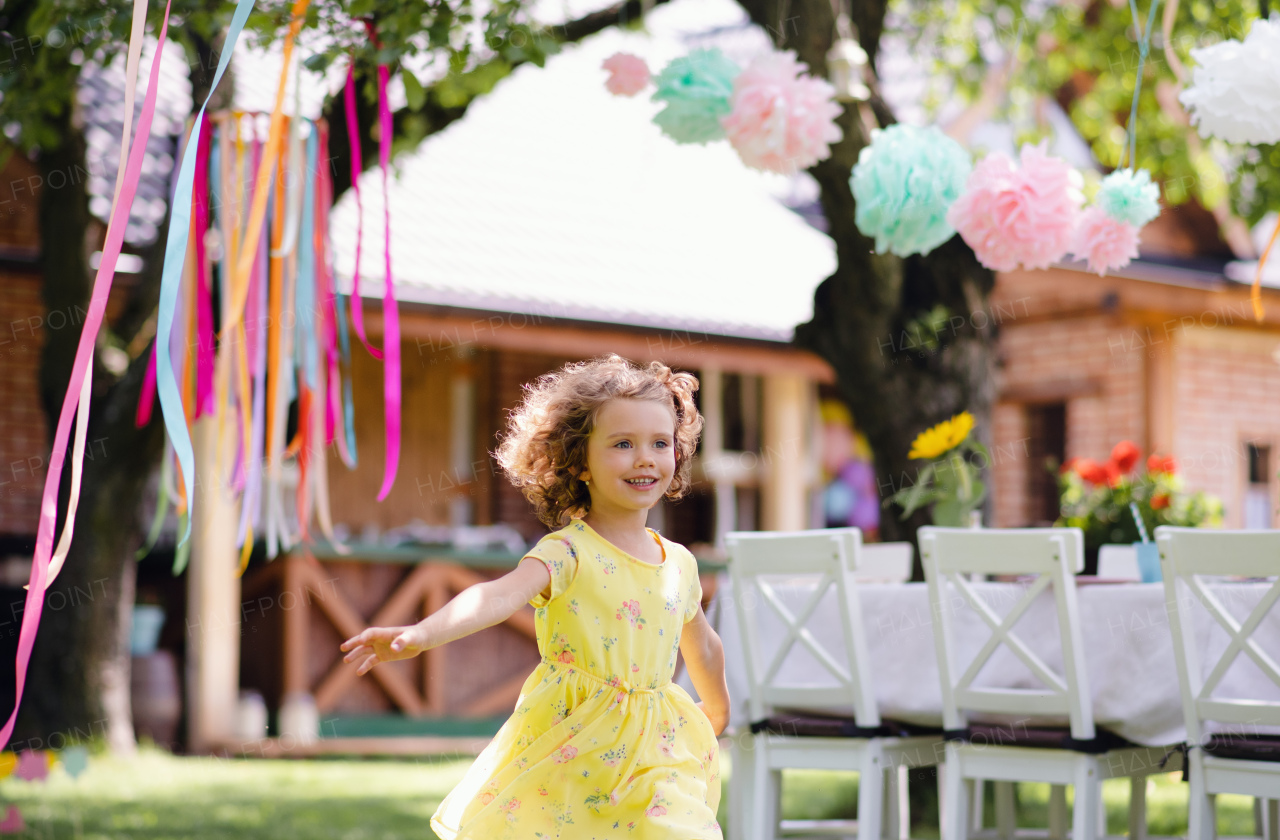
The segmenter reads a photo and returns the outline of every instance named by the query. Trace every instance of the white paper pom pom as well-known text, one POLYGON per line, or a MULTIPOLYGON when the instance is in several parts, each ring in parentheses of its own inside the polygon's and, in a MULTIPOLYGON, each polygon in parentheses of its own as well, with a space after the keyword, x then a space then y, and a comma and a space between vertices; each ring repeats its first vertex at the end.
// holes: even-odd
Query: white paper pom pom
POLYGON ((1214 136, 1232 143, 1265 144, 1280 142, 1280 20, 1257 19, 1243 42, 1227 40, 1209 47, 1190 50, 1196 65, 1192 85, 1180 94, 1179 99, 1191 112, 1191 119, 1203 138, 1214 136))

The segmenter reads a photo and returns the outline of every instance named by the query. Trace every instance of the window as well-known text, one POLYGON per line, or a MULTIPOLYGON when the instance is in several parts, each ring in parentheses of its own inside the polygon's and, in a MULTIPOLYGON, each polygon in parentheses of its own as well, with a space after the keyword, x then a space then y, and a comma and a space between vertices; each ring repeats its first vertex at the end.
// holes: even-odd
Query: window
POLYGON ((1260 445, 1249 441, 1246 445, 1248 461, 1248 480, 1245 493, 1244 514, 1244 528, 1249 529, 1266 529, 1272 527, 1273 516, 1270 479, 1272 472, 1269 445, 1260 445))

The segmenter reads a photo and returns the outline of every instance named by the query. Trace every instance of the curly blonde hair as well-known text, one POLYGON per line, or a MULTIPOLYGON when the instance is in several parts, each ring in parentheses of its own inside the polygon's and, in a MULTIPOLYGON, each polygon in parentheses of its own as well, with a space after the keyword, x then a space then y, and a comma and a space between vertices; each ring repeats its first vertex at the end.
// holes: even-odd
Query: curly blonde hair
POLYGON ((656 360, 644 369, 615 354, 570 364, 525 386, 522 404, 510 413, 507 433, 493 455, 509 478, 533 505, 538 519, 553 530, 586 513, 591 506, 587 485, 578 477, 587 464, 587 441, 599 409, 609 400, 622 398, 650 400, 671 406, 676 418, 674 440, 677 468, 665 496, 673 500, 684 496, 692 486, 691 463, 704 422, 693 400, 700 383, 691 373, 678 373, 656 360))

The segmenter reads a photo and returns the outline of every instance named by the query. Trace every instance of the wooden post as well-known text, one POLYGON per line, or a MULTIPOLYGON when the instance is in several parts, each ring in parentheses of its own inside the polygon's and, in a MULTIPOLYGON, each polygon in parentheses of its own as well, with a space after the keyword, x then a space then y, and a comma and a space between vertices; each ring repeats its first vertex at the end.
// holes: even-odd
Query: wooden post
POLYGON ((717 548, 724 548, 724 534, 737 528, 736 486, 725 478, 726 469, 724 443, 723 380, 721 370, 708 366, 701 369, 700 374, 704 423, 701 454, 704 470, 713 481, 715 498, 714 543, 717 548))
POLYGON ((765 377, 764 386, 763 449, 761 456, 763 471, 761 486, 762 530, 803 530, 808 524, 808 465, 806 456, 809 444, 810 425, 807 417, 809 405, 809 384, 803 377, 792 374, 773 374, 765 377))
POLYGON ((190 752, 197 753, 212 749, 235 738, 239 686, 240 608, 240 579, 236 574, 238 558, 235 542, 237 519, 227 489, 220 485, 216 465, 217 419, 206 416, 195 423, 194 436, 197 484, 194 494, 191 560, 186 574, 188 599, 186 684, 188 701, 188 740, 190 752))

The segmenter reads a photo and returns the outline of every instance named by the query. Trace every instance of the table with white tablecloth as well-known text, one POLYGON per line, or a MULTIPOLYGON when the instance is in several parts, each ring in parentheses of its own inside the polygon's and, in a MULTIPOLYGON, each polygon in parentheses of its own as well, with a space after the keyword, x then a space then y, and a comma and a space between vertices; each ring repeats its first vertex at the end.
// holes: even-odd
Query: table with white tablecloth
MULTIPOLYGON (((1082 580, 1076 588, 1088 683, 1096 724, 1138 744, 1157 746, 1181 742, 1187 738, 1163 584, 1099 583, 1088 585, 1082 580)), ((882 717, 925 726, 942 726, 942 702, 928 590, 924 583, 860 584, 858 589, 870 661, 870 672, 882 717)), ((732 704, 730 725, 741 728, 748 722, 747 685, 738 615, 728 574, 721 574, 708 614, 725 645, 727 678, 732 704)), ((1062 659, 1053 594, 1050 589, 1038 595, 1013 632, 1053 669, 1061 674, 1062 659)), ((1280 689, 1245 656, 1240 656, 1221 684, 1220 697, 1280 701, 1280 689)), ((1006 646, 1000 646, 974 683, 975 687, 1040 688, 1044 687, 1006 646)), ((959 663, 967 664, 990 635, 990 627, 953 590, 953 625, 959 663)), ((789 685, 835 685, 834 678, 799 644, 788 653, 778 678, 789 685)), ((1197 607, 1193 642, 1207 673, 1230 641, 1227 633, 1197 607)), ((1214 593, 1241 622, 1266 592, 1269 583, 1213 583, 1214 593)), ((838 607, 833 590, 827 594, 806 626, 834 653, 842 652, 838 607)), ((999 616, 1009 612, 1026 591, 1027 584, 982 582, 972 586, 999 616)), ((744 606, 765 645, 778 644, 785 627, 769 605, 749 599, 744 606)), ((1280 610, 1274 608, 1254 634, 1256 642, 1273 657, 1280 658, 1280 610)), ((809 582, 777 590, 789 609, 797 611, 813 591, 809 582)), ((691 689, 686 674, 679 679, 691 689)))

